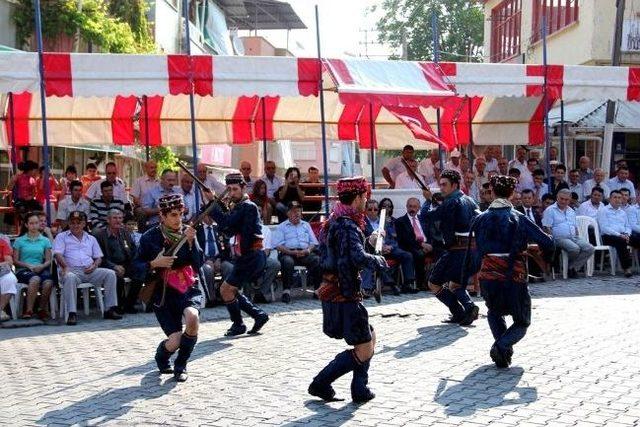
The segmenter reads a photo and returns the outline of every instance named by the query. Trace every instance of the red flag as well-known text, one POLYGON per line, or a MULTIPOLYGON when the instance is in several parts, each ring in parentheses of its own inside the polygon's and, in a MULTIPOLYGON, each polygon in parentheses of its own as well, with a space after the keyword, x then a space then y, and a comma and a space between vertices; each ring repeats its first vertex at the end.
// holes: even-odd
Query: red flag
POLYGON ((419 139, 432 142, 440 145, 448 151, 452 150, 455 146, 450 146, 436 135, 432 128, 418 107, 410 107, 386 106, 384 107, 404 124, 408 127, 416 139, 419 139))

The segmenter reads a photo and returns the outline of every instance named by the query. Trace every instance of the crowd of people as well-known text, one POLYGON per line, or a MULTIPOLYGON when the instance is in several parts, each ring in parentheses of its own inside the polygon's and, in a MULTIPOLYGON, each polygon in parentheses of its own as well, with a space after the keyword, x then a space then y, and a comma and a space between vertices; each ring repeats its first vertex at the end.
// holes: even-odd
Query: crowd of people
MULTIPOLYGON (((13 204, 22 224, 21 235, 12 243, 0 238, 0 312, 3 320, 7 319, 6 308, 19 283, 26 285, 27 292, 22 317, 47 319, 49 296, 57 283, 61 288, 69 325, 77 322, 77 286, 86 281, 104 287, 104 318, 115 319, 137 312, 138 293, 144 285, 145 277, 137 277, 131 266, 142 234, 160 221, 160 199, 178 193, 184 202, 183 220, 188 223, 211 198, 211 194, 201 189, 188 174, 167 170, 159 171, 154 160, 144 163, 144 175, 135 180, 129 191, 114 162, 105 164, 105 176, 99 176, 96 163, 88 163, 82 176, 72 164, 59 181, 50 175, 48 186, 51 196, 48 201, 41 166, 27 159, 7 186, 14 194, 13 204), (52 223, 47 225, 45 210, 52 212, 52 223)), ((597 242, 614 247, 625 275, 631 276, 633 248, 640 248, 640 210, 627 164, 623 161, 617 163, 614 177, 607 179, 602 169, 592 169, 589 157, 581 157, 576 168, 568 168, 558 161, 556 149, 550 150, 550 176, 546 175, 538 151, 518 147, 514 160, 504 158, 499 147, 489 147, 472 161, 457 149, 449 153, 444 169, 457 172, 460 177, 459 190, 473 199, 485 211, 495 198, 488 181, 495 175, 511 176, 518 181, 512 199, 515 207, 553 237, 555 244, 568 256, 569 276, 574 278, 592 255, 597 242), (591 217, 596 225, 587 236, 581 234, 576 218, 580 216, 591 217)), ((322 279, 317 237, 324 190, 318 167, 311 166, 304 177, 299 168, 291 166, 279 177, 274 161, 265 162, 263 177, 253 176, 250 162, 244 161, 238 165, 249 198, 258 208, 262 222, 263 249, 266 256, 264 274, 244 285, 244 292, 258 303, 272 302, 274 288, 281 282, 280 300, 288 304, 297 281, 305 280, 313 288, 318 288, 322 279), (304 267, 304 277, 296 267, 304 267)), ((384 240, 380 251, 389 264, 379 278, 394 294, 419 292, 426 289, 431 281, 432 267, 445 251, 438 217, 427 213, 437 209, 454 189, 443 189, 439 179, 442 173, 438 151, 433 149, 428 157, 418 162, 413 146, 407 145, 399 156, 389 160, 381 170, 391 189, 423 189, 423 184, 433 190, 425 204, 416 197, 409 197, 405 204, 406 214, 395 218, 392 199, 367 200, 365 237, 380 234, 380 210, 385 209, 384 240)), ((236 237, 221 232, 213 219, 208 215, 197 229, 196 239, 204 254, 201 277, 210 305, 220 301, 219 283, 227 279, 238 260, 236 237)), ((209 172, 207 165, 199 164, 196 169, 198 178, 217 194, 225 193, 225 185, 209 172)), ((365 267, 362 276, 365 298, 373 294, 378 276, 373 270, 365 267)), ((549 266, 539 263, 530 267, 546 273, 549 266)), ((366 251, 375 252, 374 246, 368 242, 366 251)))

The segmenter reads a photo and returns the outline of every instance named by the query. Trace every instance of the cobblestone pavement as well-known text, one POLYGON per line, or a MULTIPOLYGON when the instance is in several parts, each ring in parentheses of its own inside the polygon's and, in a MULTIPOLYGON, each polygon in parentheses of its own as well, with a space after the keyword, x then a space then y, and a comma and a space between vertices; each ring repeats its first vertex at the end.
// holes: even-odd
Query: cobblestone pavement
POLYGON ((0 426, 29 425, 109 424, 114 425, 356 425, 490 425, 494 426, 585 425, 630 426, 640 424, 640 286, 638 278, 626 279, 601 276, 591 279, 559 281, 531 286, 534 299, 533 324, 524 340, 516 347, 513 366, 507 370, 496 370, 487 355, 492 341, 485 318, 469 329, 440 323, 446 311, 435 299, 422 292, 415 297, 387 297, 382 305, 367 302, 378 336, 377 354, 373 360, 370 377, 377 399, 360 407, 349 402, 349 377, 338 380, 336 390, 347 401, 325 404, 312 399, 305 392, 310 379, 346 344, 323 336, 318 302, 310 299, 298 299, 288 306, 279 303, 265 306, 273 315, 262 336, 227 339, 222 337, 228 325, 224 308, 205 309, 188 381, 182 385, 156 373, 152 355, 162 335, 152 314, 129 316, 120 322, 81 318, 78 327, 48 326, 0 330, 0 426))

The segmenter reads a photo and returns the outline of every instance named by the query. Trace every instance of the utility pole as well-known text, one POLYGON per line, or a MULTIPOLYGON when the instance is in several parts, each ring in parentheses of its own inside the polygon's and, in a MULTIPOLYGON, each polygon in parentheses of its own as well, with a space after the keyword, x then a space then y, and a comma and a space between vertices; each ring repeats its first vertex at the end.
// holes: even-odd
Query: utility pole
MULTIPOLYGON (((603 162, 602 166, 606 174, 609 174, 613 163, 613 154, 615 150, 613 143, 613 134, 615 117, 616 101, 609 100, 607 103, 606 120, 604 131, 603 154, 603 162)), ((625 7, 625 0, 616 0, 616 18, 614 36, 612 50, 612 66, 619 66, 621 59, 621 48, 623 27, 625 7)))

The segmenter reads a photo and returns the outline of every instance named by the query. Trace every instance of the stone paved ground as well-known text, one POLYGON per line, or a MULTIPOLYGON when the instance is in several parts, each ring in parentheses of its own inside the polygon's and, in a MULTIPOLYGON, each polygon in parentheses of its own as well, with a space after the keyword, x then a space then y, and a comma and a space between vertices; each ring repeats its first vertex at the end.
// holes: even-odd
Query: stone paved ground
MULTIPOLYGON (((517 347, 512 368, 496 371, 487 355, 492 339, 485 319, 467 329, 439 323, 446 313, 435 299, 421 292, 417 298, 387 297, 383 305, 368 304, 379 338, 371 373, 371 384, 378 397, 368 405, 356 406, 348 401, 326 404, 310 399, 305 390, 311 378, 344 344, 321 335, 319 304, 311 299, 297 299, 290 305, 274 304, 266 306, 273 318, 261 336, 232 339, 221 338, 228 325, 223 308, 206 309, 187 384, 177 384, 167 376, 160 377, 155 371, 151 356, 162 335, 152 315, 131 316, 119 323, 81 318, 77 327, 51 326, 0 330, 0 426, 81 424, 142 425, 160 424, 181 425, 439 425, 491 426, 587 425, 628 426, 640 424, 640 286, 637 278, 625 279, 602 276, 588 280, 559 281, 531 286, 534 297, 533 325, 524 341, 517 347)), ((336 383, 339 396, 348 397, 349 380, 343 378, 336 383)))

